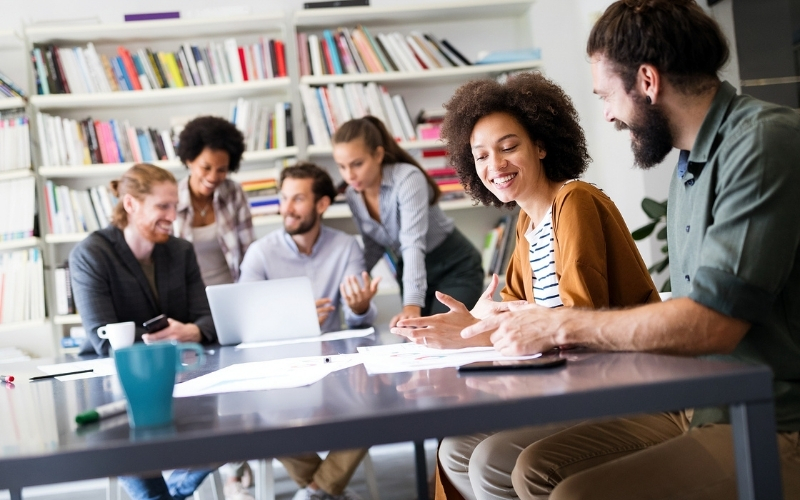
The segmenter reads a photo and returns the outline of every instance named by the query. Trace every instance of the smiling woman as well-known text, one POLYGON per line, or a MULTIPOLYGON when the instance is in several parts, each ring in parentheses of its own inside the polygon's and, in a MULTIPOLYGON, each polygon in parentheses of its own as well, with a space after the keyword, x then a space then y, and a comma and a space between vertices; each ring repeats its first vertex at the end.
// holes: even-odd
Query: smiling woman
POLYGON ((177 216, 174 226, 174 234, 194 243, 203 280, 206 285, 212 285, 235 282, 239 279, 241 262, 247 249, 254 239, 251 215, 246 198, 240 186, 232 180, 227 178, 229 173, 237 171, 244 149, 243 135, 234 125, 221 118, 210 116, 203 116, 190 121, 179 136, 178 155, 190 171, 190 175, 179 183, 179 199, 177 216))

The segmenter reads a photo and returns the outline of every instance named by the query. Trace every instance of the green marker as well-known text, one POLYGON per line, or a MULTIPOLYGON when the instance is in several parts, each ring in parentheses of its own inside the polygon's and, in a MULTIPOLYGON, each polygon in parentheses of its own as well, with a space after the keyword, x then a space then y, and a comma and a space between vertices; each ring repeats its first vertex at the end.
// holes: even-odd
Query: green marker
POLYGON ((100 406, 94 409, 76 415, 75 420, 79 425, 86 424, 121 413, 126 412, 126 400, 119 401, 100 406))

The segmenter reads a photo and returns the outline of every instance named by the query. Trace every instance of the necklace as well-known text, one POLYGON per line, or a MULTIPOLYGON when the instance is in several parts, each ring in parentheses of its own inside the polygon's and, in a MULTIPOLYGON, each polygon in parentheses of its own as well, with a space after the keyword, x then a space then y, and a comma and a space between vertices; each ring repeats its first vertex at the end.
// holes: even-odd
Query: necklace
POLYGON ((193 203, 194 208, 199 212, 200 217, 205 217, 207 212, 211 205, 212 204, 210 200, 206 202, 202 209, 199 209, 196 204, 193 203))

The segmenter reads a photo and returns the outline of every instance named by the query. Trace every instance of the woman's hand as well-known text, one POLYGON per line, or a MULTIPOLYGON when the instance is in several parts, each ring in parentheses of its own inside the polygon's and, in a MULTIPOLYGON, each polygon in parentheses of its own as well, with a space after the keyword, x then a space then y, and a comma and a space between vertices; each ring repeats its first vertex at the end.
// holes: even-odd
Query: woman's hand
POLYGON ((421 307, 413 305, 408 305, 403 307, 402 311, 391 319, 389 326, 391 328, 395 327, 398 322, 399 321, 404 319, 417 318, 421 317, 421 307))
POLYGON ((527 304, 525 300, 502 302, 494 301, 493 296, 499 284, 499 278, 497 274, 493 274, 491 282, 485 291, 481 296, 471 311, 472 316, 481 320, 486 318, 496 313, 509 311, 509 304, 527 304))
POLYGON ((449 312, 426 317, 399 320, 395 328, 390 329, 392 333, 404 336, 416 343, 444 349, 451 348, 458 348, 474 346, 490 346, 489 334, 479 335, 468 340, 461 337, 461 331, 468 326, 478 323, 479 319, 474 317, 461 302, 446 294, 436 292, 437 299, 443 304, 450 308, 449 312))

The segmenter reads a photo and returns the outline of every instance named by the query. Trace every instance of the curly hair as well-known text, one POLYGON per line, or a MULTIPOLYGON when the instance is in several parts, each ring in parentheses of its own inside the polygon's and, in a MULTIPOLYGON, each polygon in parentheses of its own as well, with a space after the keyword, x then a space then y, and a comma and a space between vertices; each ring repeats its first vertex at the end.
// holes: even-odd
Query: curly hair
POLYGON ((245 147, 243 134, 231 123, 224 119, 213 116, 202 116, 189 121, 180 134, 177 154, 184 164, 194 161, 203 151, 207 147, 213 150, 227 151, 229 158, 229 171, 234 173, 238 170, 245 147))
POLYGON ((578 122, 579 118, 571 100, 559 86, 538 73, 524 73, 512 77, 504 84, 488 79, 471 81, 458 88, 450 100, 444 105, 446 112, 440 135, 446 142, 450 160, 467 192, 477 201, 487 206, 514 207, 516 202, 503 203, 485 186, 477 173, 471 148, 470 139, 474 126, 481 118, 494 113, 505 113, 514 117, 526 131, 532 141, 540 144, 547 153, 542 163, 546 177, 555 183, 579 177, 586 170, 591 159, 587 151, 584 133, 578 122))

